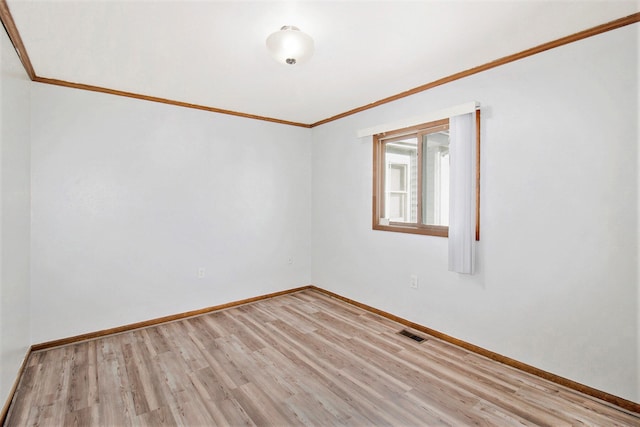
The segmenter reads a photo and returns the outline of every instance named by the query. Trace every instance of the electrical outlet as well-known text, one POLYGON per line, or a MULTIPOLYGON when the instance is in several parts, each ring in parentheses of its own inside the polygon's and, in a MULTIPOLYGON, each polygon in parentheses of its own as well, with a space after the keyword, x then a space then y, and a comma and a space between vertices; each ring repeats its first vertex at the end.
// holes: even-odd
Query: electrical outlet
POLYGON ((410 277, 410 285, 409 283, 410 288, 415 289, 419 288, 418 287, 418 277, 416 274, 412 274, 410 277))
POLYGON ((206 271, 204 267, 200 267, 199 269, 198 267, 197 276, 199 278, 204 278, 205 276, 206 271))

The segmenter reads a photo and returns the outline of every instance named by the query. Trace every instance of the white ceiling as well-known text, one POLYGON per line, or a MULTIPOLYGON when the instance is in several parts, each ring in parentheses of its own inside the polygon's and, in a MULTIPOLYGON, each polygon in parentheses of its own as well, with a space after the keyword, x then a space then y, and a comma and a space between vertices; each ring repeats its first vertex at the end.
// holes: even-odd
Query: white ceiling
POLYGON ((63 80, 285 120, 310 124, 435 80, 639 11, 640 2, 636 0, 510 1, 261 1, 220 1, 6 0, 37 76, 63 80), (284 25, 295 25, 315 39, 316 52, 309 62, 293 66, 281 65, 270 58, 265 47, 265 38, 284 25))

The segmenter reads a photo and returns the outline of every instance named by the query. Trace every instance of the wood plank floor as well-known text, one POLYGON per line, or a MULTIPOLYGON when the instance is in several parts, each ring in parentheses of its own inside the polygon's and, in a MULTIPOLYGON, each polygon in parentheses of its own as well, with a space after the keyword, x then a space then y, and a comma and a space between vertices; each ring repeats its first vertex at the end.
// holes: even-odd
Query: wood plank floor
POLYGON ((9 426, 73 426, 183 425, 194 426, 229 425, 351 425, 355 426, 376 425, 411 426, 426 425, 549 425, 640 426, 639 417, 605 403, 490 360, 431 337, 420 343, 398 334, 403 326, 312 290, 307 290, 213 313, 99 339, 32 353, 20 382, 5 424, 9 426))

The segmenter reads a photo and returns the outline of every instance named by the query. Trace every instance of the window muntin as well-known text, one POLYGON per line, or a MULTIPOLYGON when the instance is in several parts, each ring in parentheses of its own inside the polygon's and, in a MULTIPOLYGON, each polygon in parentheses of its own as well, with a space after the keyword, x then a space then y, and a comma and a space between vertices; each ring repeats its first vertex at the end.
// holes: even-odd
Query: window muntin
POLYGON ((448 236, 449 196, 449 120, 446 119, 411 128, 374 136, 374 170, 373 229, 443 236, 448 236))

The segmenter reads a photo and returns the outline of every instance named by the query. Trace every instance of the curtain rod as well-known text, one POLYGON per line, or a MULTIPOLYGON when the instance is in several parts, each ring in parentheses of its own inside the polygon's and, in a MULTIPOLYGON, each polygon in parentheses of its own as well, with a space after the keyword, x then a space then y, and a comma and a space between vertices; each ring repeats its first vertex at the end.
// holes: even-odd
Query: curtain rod
POLYGON ((390 131, 418 125, 429 122, 443 119, 458 115, 470 113, 474 111, 480 107, 480 102, 472 101, 466 103, 451 107, 436 111, 429 112, 421 115, 401 120, 395 122, 378 125, 360 130, 357 132, 358 138, 374 135, 390 131))

